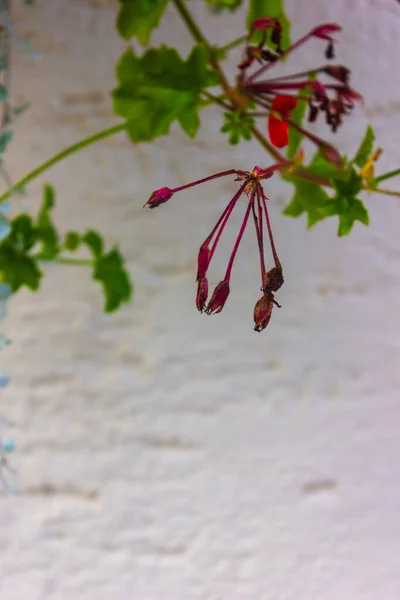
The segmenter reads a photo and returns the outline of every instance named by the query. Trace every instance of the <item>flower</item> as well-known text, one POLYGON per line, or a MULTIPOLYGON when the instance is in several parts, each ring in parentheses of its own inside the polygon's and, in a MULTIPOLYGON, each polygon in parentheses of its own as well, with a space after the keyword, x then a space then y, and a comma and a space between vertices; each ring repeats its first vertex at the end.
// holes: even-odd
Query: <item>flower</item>
POLYGON ((154 208, 158 206, 163 203, 167 202, 173 195, 173 191, 166 187, 164 187, 154 191, 149 199, 144 206, 148 206, 150 208, 154 208))
POLYGON ((200 313, 213 314, 221 312, 227 301, 230 291, 230 283, 233 264, 249 219, 252 214, 260 257, 262 299, 257 303, 254 315, 256 326, 256 331, 260 331, 266 327, 269 321, 273 305, 279 305, 274 298, 274 293, 279 290, 284 281, 281 266, 274 243, 267 205, 267 198, 260 182, 273 176, 276 171, 290 165, 289 161, 282 161, 264 169, 256 166, 250 171, 231 169, 173 189, 163 188, 152 193, 145 205, 153 208, 164 202, 159 200, 185 189, 208 181, 228 175, 236 175, 235 181, 241 182, 239 189, 228 203, 214 227, 210 233, 200 246, 198 255, 196 279, 197 283, 196 306, 200 313), (224 277, 216 286, 208 303, 208 283, 207 274, 222 234, 239 200, 244 194, 247 198, 247 204, 242 222, 228 262, 224 277), (264 247, 264 227, 266 227, 275 266, 267 271, 265 264, 264 247), (168 189, 168 193, 163 192, 168 189))
POLYGON ((271 105, 271 110, 268 119, 268 131, 270 139, 273 145, 279 148, 281 148, 288 145, 289 138, 288 135, 289 125, 285 119, 290 116, 291 111, 295 108, 297 102, 294 97, 285 95, 276 95, 271 105))
POLYGON ((356 103, 362 99, 361 95, 349 86, 350 70, 342 65, 326 65, 299 73, 268 79, 263 76, 266 72, 309 40, 315 37, 329 42, 325 54, 328 59, 333 58, 336 39, 331 35, 342 29, 336 23, 328 23, 317 26, 286 49, 281 48, 281 41, 282 28, 278 19, 266 18, 257 19, 250 31, 265 29, 261 41, 258 45, 251 44, 250 35, 245 48, 243 61, 238 65, 239 71, 237 78, 238 95, 246 96, 259 107, 267 111, 268 116, 268 130, 271 143, 280 148, 288 144, 288 127, 294 127, 319 147, 326 143, 318 137, 291 121, 290 114, 297 102, 307 103, 309 108, 308 121, 313 122, 324 112, 326 122, 334 133, 342 123, 343 117, 349 113, 356 103), (269 39, 273 49, 264 48, 267 32, 272 29, 269 39), (260 65, 254 72, 248 73, 255 60, 260 65), (327 83, 321 80, 322 75, 328 79, 327 83))
POLYGON ((254 320, 255 324, 254 329, 255 331, 260 332, 266 328, 269 323, 272 313, 273 304, 269 297, 264 294, 257 302, 254 309, 254 320))

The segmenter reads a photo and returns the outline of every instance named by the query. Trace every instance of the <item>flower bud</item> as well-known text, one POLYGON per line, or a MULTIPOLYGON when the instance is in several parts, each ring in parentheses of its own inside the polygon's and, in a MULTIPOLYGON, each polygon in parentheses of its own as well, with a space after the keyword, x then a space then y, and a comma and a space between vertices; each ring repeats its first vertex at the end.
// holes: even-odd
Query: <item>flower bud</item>
POLYGON ((230 292, 230 288, 228 280, 223 280, 217 285, 209 302, 205 311, 209 315, 213 313, 217 313, 221 312, 224 306, 230 292))
POLYGON ((167 187, 164 187, 154 191, 151 195, 149 199, 144 206, 149 206, 151 209, 156 207, 163 203, 167 202, 171 198, 173 194, 173 190, 172 190, 167 187))
POLYGON ((266 17, 262 17, 254 20, 251 27, 252 30, 261 30, 276 27, 276 23, 277 23, 275 18, 266 17))
POLYGON ((320 143, 319 150, 321 155, 323 159, 335 165, 336 166, 340 166, 342 162, 342 159, 340 154, 334 147, 327 143, 320 143))
POLYGON ((208 295, 208 284, 207 277, 202 277, 198 280, 197 287, 196 304, 198 312, 203 312, 205 306, 207 301, 208 295))
POLYGON ((334 23, 325 23, 327 24, 322 24, 316 27, 311 31, 310 35, 323 39, 330 41, 335 41, 331 34, 341 30, 342 28, 338 25, 334 23))
POLYGON ((262 286, 262 291, 265 293, 269 293, 278 291, 284 282, 283 273, 281 267, 274 267, 264 274, 263 279, 262 286))
POLYGON ((265 295, 263 295, 257 302, 254 309, 254 320, 255 324, 254 331, 260 332, 266 328, 270 320, 272 312, 273 304, 270 298, 265 295))
POLYGON ((210 251, 208 245, 201 245, 198 256, 198 260, 197 279, 198 280, 205 277, 209 265, 210 259, 210 251))
POLYGON ((206 277, 198 278, 198 286, 196 298, 196 306, 199 312, 203 312, 208 296, 208 281, 206 277))

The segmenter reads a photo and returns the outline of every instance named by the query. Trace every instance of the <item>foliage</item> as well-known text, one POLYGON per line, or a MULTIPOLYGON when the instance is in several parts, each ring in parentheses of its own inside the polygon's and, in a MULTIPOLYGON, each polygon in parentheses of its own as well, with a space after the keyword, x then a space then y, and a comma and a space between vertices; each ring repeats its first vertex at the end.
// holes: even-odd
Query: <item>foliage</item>
POLYGON ((102 284, 105 297, 105 312, 112 312, 118 309, 122 303, 130 300, 132 290, 122 257, 117 246, 105 253, 103 239, 99 233, 92 230, 88 230, 82 234, 75 232, 67 232, 64 241, 60 241, 60 233, 56 230, 52 217, 51 212, 55 205, 55 191, 50 185, 45 185, 42 203, 35 221, 29 214, 20 214, 10 221, 11 232, 0 242, 0 270, 2 281, 8 285, 14 293, 24 286, 34 291, 38 290, 43 273, 42 268, 43 263, 56 261, 63 262, 68 261, 65 252, 76 252, 82 243, 88 248, 92 256, 91 261, 83 263, 92 267, 92 278, 102 284))

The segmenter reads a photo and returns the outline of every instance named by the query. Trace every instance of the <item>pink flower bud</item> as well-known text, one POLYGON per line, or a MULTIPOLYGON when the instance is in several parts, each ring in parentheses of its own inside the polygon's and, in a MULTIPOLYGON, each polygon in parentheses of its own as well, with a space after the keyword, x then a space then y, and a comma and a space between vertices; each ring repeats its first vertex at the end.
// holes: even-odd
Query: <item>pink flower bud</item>
POLYGON ((144 206, 149 206, 149 208, 154 208, 158 206, 163 203, 167 202, 172 196, 174 192, 167 187, 164 187, 154 191, 151 195, 149 199, 144 206))
POLYGON ((265 17, 260 17, 262 18, 255 19, 252 24, 251 29, 254 30, 261 30, 268 29, 270 28, 279 26, 276 19, 275 18, 265 17))
POLYGON ((223 280, 218 284, 214 290, 213 294, 208 304, 205 312, 209 315, 213 313, 217 313, 221 312, 224 306, 230 292, 230 288, 228 280, 223 280))
POLYGON ((210 251, 207 245, 201 245, 198 256, 198 261, 197 280, 201 279, 201 278, 205 277, 209 265, 210 259, 210 251))
POLYGON ((196 306, 199 311, 203 313, 208 296, 208 281, 206 277, 198 278, 198 286, 196 298, 196 306))
POLYGON ((336 41, 331 35, 331 34, 341 30, 342 28, 338 25, 334 23, 325 23, 327 24, 322 24, 316 27, 311 31, 310 35, 323 39, 330 41, 336 41))

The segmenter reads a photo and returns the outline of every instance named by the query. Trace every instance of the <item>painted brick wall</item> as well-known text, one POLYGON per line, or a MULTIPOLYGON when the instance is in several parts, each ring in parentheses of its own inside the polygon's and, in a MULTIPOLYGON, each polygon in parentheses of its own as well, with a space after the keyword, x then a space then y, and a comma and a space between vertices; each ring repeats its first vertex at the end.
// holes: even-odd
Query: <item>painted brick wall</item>
MULTIPOLYGON (((201 317, 194 308, 196 254, 236 185, 223 180, 181 196, 154 212, 141 209, 151 190, 166 184, 173 186, 229 167, 250 168, 266 160, 255 143, 229 149, 219 135, 220 114, 210 109, 197 141, 189 141, 178 128, 152 145, 132 146, 121 134, 63 162, 30 186, 20 205, 37 207, 43 181, 54 183, 58 193, 57 218, 64 228, 94 226, 103 230, 109 243, 119 241, 135 283, 135 302, 112 317, 104 317, 99 290, 79 268, 48 268, 41 294, 22 293, 12 304, 6 326, 14 344, 1 355, 14 384, 2 394, 2 410, 15 424, 18 497, 0 497, 0 600, 301 600, 396 600, 400 597, 399 442, 400 337, 400 208, 397 198, 366 196, 372 227, 358 226, 348 239, 338 240, 333 219, 308 232, 303 220, 291 220, 280 215, 292 189, 278 181, 268 182, 272 219, 286 280, 269 329, 260 335, 253 333, 252 310, 258 295, 257 254, 253 236, 245 237, 235 268, 231 297, 221 316, 201 317)), ((19 120, 8 160, 9 171, 15 180, 36 164, 72 142, 114 122, 108 94, 114 83, 113 68, 123 46, 113 29, 115 2, 39 0, 36 7, 17 7, 15 17, 20 35, 30 38, 42 58, 34 63, 15 48, 14 98, 31 100, 34 106, 19 120)), ((372 123, 384 152, 380 168, 398 167, 400 119, 398 60, 400 53, 400 6, 393 0, 336 0, 332 2, 289 0, 287 6, 299 35, 320 21, 335 21, 344 24, 337 60, 352 67, 355 85, 367 99, 337 136, 342 151, 352 153, 368 122, 372 123)), ((223 42, 241 33, 241 15, 211 19, 196 1, 196 12, 215 40, 223 42)), ((190 40, 172 9, 154 39, 189 49, 190 40)), ((320 62, 318 42, 298 53, 296 68, 320 62)), ((215 257, 215 283, 224 270, 226 258, 223 251, 215 257)))

